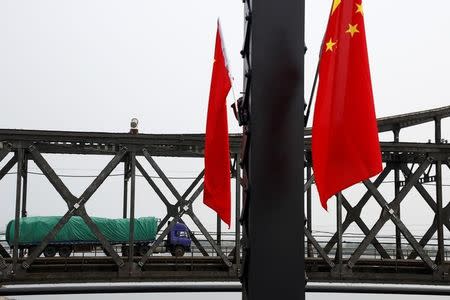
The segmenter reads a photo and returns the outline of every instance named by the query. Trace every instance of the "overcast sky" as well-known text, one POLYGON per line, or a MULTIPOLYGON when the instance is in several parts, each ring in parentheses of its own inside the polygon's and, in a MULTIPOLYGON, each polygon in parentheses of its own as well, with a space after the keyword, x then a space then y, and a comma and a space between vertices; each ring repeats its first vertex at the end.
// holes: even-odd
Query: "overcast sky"
MULTIPOLYGON (((128 131, 130 118, 137 117, 140 122, 140 131, 146 133, 204 133, 217 16, 221 18, 224 38, 237 96, 242 89, 242 60, 239 53, 243 39, 243 3, 238 0, 178 0, 174 1, 114 0, 2 0, 0 4, 0 95, 1 107, 0 128, 13 128, 121 132, 128 131)), ((365 18, 376 110, 378 117, 450 105, 449 73, 450 67, 450 2, 446 0, 398 0, 394 1, 364 0, 365 18)), ((306 43, 309 49, 305 58, 305 96, 309 96, 320 45, 332 0, 306 0, 306 43)), ((67 207, 43 176, 31 175, 29 181, 29 215, 61 215, 67 207)), ((122 182, 119 177, 112 177, 100 188, 88 203, 88 210, 93 216, 121 217, 122 182)), ((96 175, 110 158, 100 157, 96 158, 53 155, 47 157, 58 174, 96 175)), ((164 207, 141 177, 137 183, 137 216, 164 216, 164 207)), ((404 207, 409 212, 402 215, 410 226, 420 232, 432 222, 432 213, 421 201, 415 201, 413 193, 404 207)), ((0 181, 0 229, 14 215, 15 177, 10 175, 0 181)), ((195 176, 202 170, 202 159, 157 159, 169 176, 195 176)), ((314 225, 317 230, 333 231, 335 222, 335 205, 330 203, 330 214, 322 211, 316 197, 314 204, 314 225)), ((432 124, 402 131, 401 140, 425 141, 433 137, 432 124)), ((201 204, 201 197, 195 207, 203 223, 213 230, 216 216, 201 204)), ((92 179, 68 179, 63 180, 76 195, 80 194, 92 179)), ((369 211, 363 211, 365 218, 374 221, 378 216, 378 205, 373 201, 369 211)), ((353 205, 364 190, 358 187, 350 191, 353 205)), ((241 132, 229 111, 230 132, 241 132)), ((190 180, 178 180, 174 182, 181 191, 188 186, 190 180)), ((445 120, 443 137, 450 140, 449 122, 445 120)), ((384 187, 385 195, 389 195, 393 185, 384 187)), ((392 136, 386 133, 381 139, 388 140, 392 136)), ((30 164, 30 170, 37 171, 36 165, 30 164)), ((311 295, 309 299, 319 299, 320 295, 311 295)), ((228 101, 230 105, 234 98, 231 93, 228 101)), ((114 173, 122 173, 121 165, 114 173)), ((449 195, 447 186, 443 195, 449 195)))
MULTIPOLYGON (((204 133, 217 18, 221 17, 224 40, 234 80, 234 89, 237 96, 242 90, 242 60, 239 53, 243 42, 243 5, 241 1, 196 0, 192 1, 43 0, 37 1, 5 0, 0 2, 0 97, 2 105, 0 128, 16 128, 91 131, 128 132, 131 117, 138 117, 140 131, 146 133, 204 133)), ((388 1, 366 0, 364 4, 368 46, 377 116, 380 117, 450 105, 449 75, 450 21, 448 17, 450 2, 443 0, 416 1, 406 0, 388 1)), ((332 0, 306 0, 306 43, 309 49, 305 58, 305 96, 309 96, 320 45, 332 0)), ((59 215, 65 212, 65 204, 43 176, 31 175, 29 181, 29 215, 59 215)), ((122 182, 119 177, 112 177, 103 185, 86 205, 93 216, 121 217, 122 182)), ((96 175, 110 158, 75 157, 59 155, 47 156, 58 174, 96 175)), ((166 210, 141 177, 137 184, 137 216, 154 215, 162 218, 166 210)), ((162 159, 157 160, 169 176, 194 177, 202 170, 202 159, 162 159)), ((0 227, 13 217, 15 194, 15 177, 10 175, 0 182, 2 208, 0 212, 0 227)), ((331 231, 334 227, 334 204, 330 204, 330 214, 323 211, 316 200, 314 204, 314 225, 318 229, 331 231)), ((433 137, 432 124, 401 132, 401 140, 425 141, 433 137)), ((421 228, 427 228, 433 217, 422 217, 422 205, 409 201, 414 209, 404 216, 421 228)), ((215 216, 210 209, 202 206, 200 196, 196 209, 203 223, 212 229, 215 225, 215 216)), ((93 179, 65 179, 63 180, 77 196, 93 179)), ((240 131, 229 110, 230 133, 240 131)), ((189 184, 190 180, 175 180, 175 184, 182 192, 189 184)), ((354 197, 353 204, 364 190, 358 187, 349 193, 354 197)), ((450 138, 448 128, 450 123, 445 120, 443 138, 450 138)), ((387 196, 394 189, 391 185, 385 187, 387 196)), ((234 96, 230 93, 227 104, 232 104, 234 96)), ((379 213, 365 215, 375 220, 379 213)), ((391 139, 390 133, 380 137, 385 140, 391 139)), ((369 208, 379 209, 375 201, 369 208)), ((29 170, 36 171, 36 166, 32 163, 29 170)), ((122 173, 122 165, 114 173, 122 173)))

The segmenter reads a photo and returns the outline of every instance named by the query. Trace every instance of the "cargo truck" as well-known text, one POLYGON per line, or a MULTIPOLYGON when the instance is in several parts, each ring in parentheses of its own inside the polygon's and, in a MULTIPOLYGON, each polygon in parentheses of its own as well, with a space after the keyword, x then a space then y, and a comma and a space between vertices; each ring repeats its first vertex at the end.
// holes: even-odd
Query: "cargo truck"
MULTIPOLYGON (((68 257, 74 252, 87 252, 101 247, 101 243, 86 224, 81 217, 75 216, 70 219, 58 233, 53 240, 51 240, 42 253, 46 257, 54 257, 57 253, 62 257, 68 257)), ((27 253, 31 253, 54 227, 62 217, 59 216, 38 216, 34 217, 26 217, 20 219, 18 248, 28 250, 27 253)), ((127 256, 129 251, 130 229, 130 219, 111 219, 95 217, 91 217, 92 221, 96 224, 100 231, 112 245, 119 245, 123 256, 127 256)), ((134 252, 136 256, 142 256, 149 250, 151 245, 156 239, 158 223, 158 219, 154 217, 144 217, 140 218, 136 218, 134 224, 134 252)), ((191 252, 191 240, 187 226, 181 223, 176 223, 168 234, 167 238, 153 253, 160 253, 167 252, 175 256, 182 256, 187 252, 191 252)), ((7 224, 6 233, 6 240, 10 247, 13 248, 14 240, 14 219, 7 224)))

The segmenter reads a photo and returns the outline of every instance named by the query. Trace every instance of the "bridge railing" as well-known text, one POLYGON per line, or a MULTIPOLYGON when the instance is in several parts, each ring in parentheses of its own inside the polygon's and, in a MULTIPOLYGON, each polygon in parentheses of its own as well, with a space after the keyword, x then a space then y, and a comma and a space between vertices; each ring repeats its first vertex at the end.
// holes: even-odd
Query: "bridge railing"
MULTIPOLYGON (((343 251, 342 255, 344 259, 351 257, 351 256, 360 244, 360 241, 343 241, 343 251)), ((369 245, 362 255, 360 259, 367 259, 382 260, 384 259, 373 245, 369 245)), ((398 245, 395 241, 395 237, 394 236, 392 242, 384 242, 380 243, 386 251, 391 257, 395 258, 397 251, 398 251, 397 246, 398 245)), ((431 257, 436 257, 438 250, 438 244, 436 239, 433 240, 428 244, 428 248, 424 250, 427 255, 431 257)), ((320 253, 316 249, 312 248, 308 253, 308 244, 305 240, 305 257, 318 258, 320 257, 320 253)), ((410 254, 415 252, 409 243, 404 242, 400 244, 403 252, 404 257, 408 257, 410 254)), ((450 254, 450 246, 446 246, 444 251, 444 255, 445 261, 448 261, 450 254)), ((322 239, 324 240, 319 240, 319 245, 324 248, 329 240, 322 239)), ((336 254, 336 248, 332 248, 328 254, 330 257, 334 257, 336 254)), ((421 260, 417 256, 414 260, 421 260)))
MULTIPOLYGON (((360 243, 364 236, 352 234, 347 236, 343 235, 343 257, 346 258, 351 256, 360 243)), ((228 256, 233 250, 235 246, 234 235, 233 231, 228 233, 222 233, 222 238, 219 243, 223 253, 228 256)), ((397 244, 395 240, 395 236, 385 237, 381 244, 391 257, 395 257, 397 250, 397 244)), ((383 259, 382 257, 373 245, 369 245, 362 256, 363 259, 383 259)), ((93 251, 75 252, 71 256, 92 256, 96 257, 105 255, 101 247, 94 247, 93 251)), ((424 250, 431 258, 437 256, 438 246, 437 239, 435 238, 428 243, 428 248, 424 250)), ((210 256, 218 256, 215 250, 206 239, 197 239, 210 256)), ((315 234, 316 239, 323 248, 332 237, 331 235, 315 234)), ((0 243, 10 255, 12 251, 6 241, 4 232, 0 232, 0 243)), ((404 242, 400 244, 405 256, 409 256, 414 250, 408 243, 404 242)), ((320 253, 313 248, 308 256, 308 244, 305 239, 305 257, 316 257, 320 257, 320 253)), ((185 255, 199 256, 203 255, 199 248, 192 244, 191 252, 185 255)), ((445 247, 444 256, 447 262, 450 256, 450 238, 447 239, 445 245, 449 245, 445 247)), ((329 256, 336 256, 336 247, 329 252, 329 256)), ((115 245, 114 248, 119 254, 121 251, 121 245, 115 245)), ((192 232, 192 233, 201 237, 201 233, 192 232)), ((286 248, 287 245, 280 245, 280 249, 286 248)), ((214 236, 218 233, 212 232, 210 233, 214 236)), ((165 253, 159 255, 171 255, 165 253)), ((25 250, 25 255, 28 255, 25 250)))

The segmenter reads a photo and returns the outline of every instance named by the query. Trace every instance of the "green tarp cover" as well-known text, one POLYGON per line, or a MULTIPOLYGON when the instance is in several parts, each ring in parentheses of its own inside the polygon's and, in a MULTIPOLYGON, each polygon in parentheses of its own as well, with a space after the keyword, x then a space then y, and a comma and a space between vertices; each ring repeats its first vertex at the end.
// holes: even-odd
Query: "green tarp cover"
MULTIPOLYGON (((61 216, 38 216, 34 217, 20 218, 19 244, 36 244, 43 240, 46 235, 51 231, 61 218, 61 216)), ((98 240, 80 216, 73 216, 69 220, 50 243, 59 242, 71 242, 75 243, 80 242, 97 242, 98 240)), ((111 219, 95 217, 90 217, 108 241, 112 243, 125 242, 129 241, 129 219, 111 219)), ((134 229, 134 239, 136 242, 143 241, 151 241, 155 240, 157 229, 157 219, 154 217, 135 218, 134 229)), ((9 245, 12 245, 14 241, 14 219, 8 223, 6 231, 6 239, 9 245)))

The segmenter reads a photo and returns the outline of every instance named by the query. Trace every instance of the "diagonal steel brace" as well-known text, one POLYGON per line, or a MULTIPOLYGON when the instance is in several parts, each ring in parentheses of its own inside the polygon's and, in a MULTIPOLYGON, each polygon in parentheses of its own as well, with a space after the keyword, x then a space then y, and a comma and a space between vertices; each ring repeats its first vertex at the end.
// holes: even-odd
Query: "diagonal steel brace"
MULTIPOLYGON (((368 234, 369 230, 360 216, 362 208, 365 206, 372 195, 371 195, 370 191, 367 191, 356 205, 352 207, 343 195, 343 205, 347 212, 347 214, 342 226, 342 232, 344 233, 351 223, 355 222, 366 235, 368 234)), ((390 166, 386 166, 386 167, 382 172, 376 179, 374 183, 376 187, 380 186, 392 169, 390 166)), ((387 259, 391 257, 388 254, 375 237, 372 242, 372 243, 382 257, 387 259)), ((338 238, 338 233, 336 232, 324 248, 325 252, 329 253, 333 247, 337 242, 338 238)))
MULTIPOLYGON (((166 216, 162 219, 158 226, 157 230, 159 231, 169 220, 177 214, 180 204, 179 200, 175 205, 171 204, 156 184, 138 161, 136 159, 136 166, 141 173, 150 185, 166 206, 167 212, 166 216)), ((204 169, 189 187, 183 195, 181 196, 184 201, 193 189, 198 183, 204 175, 204 169)), ((201 244, 192 232, 188 229, 190 237, 194 243, 204 256, 209 256, 209 255, 201 244)), ((182 223, 184 223, 183 219, 178 220, 182 223)))
MULTIPOLYGON (((164 239, 173 227, 181 218, 186 212, 186 210, 181 210, 179 214, 175 215, 171 222, 170 223, 164 230, 158 238, 152 245, 146 254, 142 256, 142 257, 138 264, 141 267, 143 267, 148 259, 149 258, 164 239)), ((203 189, 201 185, 197 190, 188 202, 188 204, 192 204, 192 202, 196 199, 203 189)))
POLYGON ((335 266, 334 262, 332 261, 324 250, 313 236, 306 226, 305 225, 304 230, 305 234, 314 247, 318 252, 320 255, 330 267, 330 268, 334 268, 335 266))
POLYGON ((37 248, 31 254, 22 265, 25 269, 29 267, 45 248, 48 244, 56 235, 74 214, 79 215, 99 240, 103 247, 111 256, 117 265, 120 267, 124 265, 123 261, 115 251, 109 242, 100 231, 98 227, 87 214, 84 207, 85 204, 120 162, 122 158, 126 153, 126 149, 122 149, 108 164, 100 173, 88 187, 79 198, 75 197, 64 184, 51 167, 38 151, 35 146, 30 146, 29 149, 34 161, 58 192, 66 202, 69 208, 69 209, 66 213, 55 226, 46 236, 37 248))
POLYGON ((4 165, 2 169, 0 169, 0 180, 8 173, 17 162, 17 156, 15 153, 14 156, 4 165))
POLYGON ((11 152, 11 148, 8 144, 8 146, 0 150, 0 162, 11 152))
POLYGON ((375 188, 370 180, 365 180, 364 183, 368 189, 372 190, 375 198, 380 205, 389 213, 389 217, 392 221, 397 227, 416 252, 419 254, 422 259, 427 265, 429 267, 433 270, 437 269, 437 265, 433 263, 429 256, 419 244, 412 234, 396 214, 396 210, 399 209, 395 206, 389 205, 379 191, 375 188), (390 207, 395 207, 395 210, 390 207))
MULTIPOLYGON (((406 196, 423 173, 430 164, 432 162, 428 159, 423 162, 415 172, 409 179, 407 183, 403 188, 397 195, 393 201, 388 205, 387 203, 382 205, 383 209, 382 214, 378 220, 372 228, 369 233, 363 240, 354 252, 350 258, 347 264, 349 268, 353 267, 358 259, 364 252, 373 239, 380 230, 389 219, 395 220, 396 225, 400 223, 396 219, 395 210, 390 208, 391 207, 397 208, 401 202, 406 196)), ((380 202, 381 198, 378 196, 381 195, 371 182, 365 181, 365 184, 375 197, 376 200, 380 202)))
MULTIPOLYGON (((145 147, 142 151, 145 157, 148 161, 152 167, 160 177, 177 200, 177 204, 175 205, 178 209, 186 206, 186 200, 181 196, 173 185, 158 165, 153 159, 145 147)), ((201 231, 205 236, 210 244, 215 249, 217 253, 224 261, 228 266, 229 261, 226 255, 222 251, 219 246, 216 245, 213 239, 209 239, 209 237, 205 234, 206 230, 198 218, 195 221, 191 212, 189 215, 194 222, 201 231)), ((194 182, 195 183, 199 182, 202 176, 204 171, 200 175, 194 182)), ((192 212, 192 205, 188 205, 188 206, 192 212)), ((187 195, 188 191, 183 194, 187 195)))

